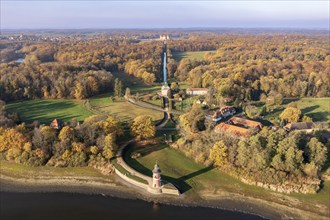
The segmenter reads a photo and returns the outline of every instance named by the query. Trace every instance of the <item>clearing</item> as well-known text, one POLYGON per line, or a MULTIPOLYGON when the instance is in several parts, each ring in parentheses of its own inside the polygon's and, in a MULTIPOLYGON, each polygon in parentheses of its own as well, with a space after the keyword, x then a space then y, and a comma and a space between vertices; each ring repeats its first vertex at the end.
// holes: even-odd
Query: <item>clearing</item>
MULTIPOLYGON (((308 116, 312 118, 314 122, 330 122, 330 98, 304 98, 300 99, 284 99, 282 104, 281 107, 285 108, 288 104, 293 102, 297 104, 297 107, 301 110, 303 114, 308 116)), ((266 115, 266 119, 271 119, 279 117, 279 116, 283 110, 277 109, 275 109, 273 113, 269 114, 266 115)))
POLYGON ((75 100, 67 100, 59 99, 55 100, 51 99, 38 99, 36 100, 19 101, 8 103, 6 106, 6 110, 11 113, 16 111, 19 115, 21 121, 25 122, 30 123, 37 120, 41 123, 45 123, 46 124, 50 123, 53 119, 58 118, 65 122, 71 121, 71 120, 75 119, 79 121, 83 121, 87 117, 88 117, 94 114, 87 110, 83 106, 83 101, 75 100))
POLYGON ((110 98, 110 94, 108 93, 109 94, 104 94, 96 96, 90 99, 90 105, 94 108, 100 111, 104 112, 117 118, 121 121, 124 122, 128 122, 132 120, 136 117, 140 115, 148 115, 152 117, 154 121, 157 121, 162 119, 164 115, 164 113, 159 111, 152 110, 139 107, 127 102, 128 101, 111 101, 110 98))
POLYGON ((173 59, 179 62, 183 59, 201 60, 203 60, 206 53, 212 53, 216 52, 213 50, 209 50, 211 51, 200 51, 184 52, 173 52, 173 59))

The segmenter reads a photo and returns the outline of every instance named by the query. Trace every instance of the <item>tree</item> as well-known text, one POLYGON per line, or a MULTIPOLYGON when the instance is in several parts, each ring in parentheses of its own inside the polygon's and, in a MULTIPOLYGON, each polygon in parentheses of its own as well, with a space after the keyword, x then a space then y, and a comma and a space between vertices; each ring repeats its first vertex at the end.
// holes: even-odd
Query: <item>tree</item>
POLYGON ((287 137, 281 141, 280 141, 276 150, 276 154, 273 158, 271 164, 275 169, 288 172, 294 172, 299 169, 300 169, 303 162, 303 151, 299 149, 299 148, 297 144, 298 140, 296 136, 289 136, 291 137, 287 137))
POLYGON ((310 163, 314 163, 318 169, 319 170, 321 169, 326 160, 327 156, 327 147, 317 140, 317 138, 313 138, 315 137, 311 138, 307 145, 307 154, 308 160, 310 163))
POLYGON ((16 149, 20 151, 24 149, 25 144, 27 144, 29 143, 29 139, 24 135, 16 130, 12 128, 13 129, 8 129, 1 131, 0 129, 0 152, 2 152, 6 151, 10 149, 16 149))
POLYGON ((104 137, 104 145, 102 151, 102 156, 103 154, 104 158, 109 159, 113 157, 114 153, 117 149, 117 147, 115 143, 115 140, 113 134, 109 134, 104 137))
POLYGON ((221 139, 220 141, 216 142, 212 148, 211 147, 210 154, 210 159, 214 161, 214 163, 217 167, 221 167, 229 165, 228 164, 228 148, 221 139))
POLYGON ((122 81, 117 78, 116 78, 114 82, 114 96, 117 97, 122 97, 123 91, 123 86, 122 81))
POLYGON ((131 96, 131 92, 130 88, 127 87, 125 93, 125 98, 129 98, 131 96))
POLYGON ((59 140, 62 142, 69 142, 73 141, 74 137, 74 133, 73 129, 68 126, 64 126, 61 130, 58 136, 59 140))
POLYGON ((293 107, 288 107, 279 115, 281 116, 279 116, 281 120, 286 122, 289 123, 293 123, 298 122, 301 116, 301 112, 300 109, 293 107))
POLYGON ((245 110, 246 115, 250 118, 253 119, 254 119, 258 116, 260 115, 260 111, 256 106, 252 105, 247 105, 244 110, 245 110))
POLYGON ((86 90, 82 84, 79 81, 76 85, 74 92, 74 97, 77 99, 84 99, 86 96, 86 90))
POLYGON ((175 92, 177 92, 179 89, 178 83, 176 82, 172 82, 170 86, 171 90, 175 92))
POLYGON ((123 130, 120 124, 120 122, 113 117, 111 116, 110 116, 104 120, 100 121, 98 124, 102 129, 103 133, 107 135, 107 134, 111 134, 111 133, 116 137, 123 134, 123 130))
POLYGON ((154 137, 156 132, 156 128, 153 122, 151 117, 146 115, 140 115, 142 116, 137 116, 134 120, 132 125, 131 126, 131 130, 134 135, 138 139, 145 139, 154 137))

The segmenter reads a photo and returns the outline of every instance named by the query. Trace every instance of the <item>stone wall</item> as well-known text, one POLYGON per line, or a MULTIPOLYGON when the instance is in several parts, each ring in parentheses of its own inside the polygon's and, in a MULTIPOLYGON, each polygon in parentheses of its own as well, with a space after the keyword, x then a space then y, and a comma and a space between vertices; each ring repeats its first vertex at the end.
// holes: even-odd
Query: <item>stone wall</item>
POLYGON ((117 169, 115 167, 115 173, 123 179, 128 182, 138 187, 142 188, 146 190, 148 190, 148 184, 146 184, 142 183, 130 178, 127 176, 123 174, 117 169))

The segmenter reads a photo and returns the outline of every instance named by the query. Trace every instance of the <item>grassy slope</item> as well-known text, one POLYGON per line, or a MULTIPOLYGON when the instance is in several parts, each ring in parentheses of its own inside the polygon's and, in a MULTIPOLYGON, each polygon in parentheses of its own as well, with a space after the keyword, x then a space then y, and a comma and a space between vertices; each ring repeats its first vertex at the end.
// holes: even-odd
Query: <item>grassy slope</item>
POLYGON ((313 211, 319 203, 330 208, 330 200, 329 196, 330 190, 330 181, 325 181, 323 189, 317 194, 306 194, 308 195, 293 193, 288 195, 274 192, 255 186, 247 185, 232 177, 220 171, 206 167, 203 165, 197 164, 177 150, 166 146, 158 147, 156 150, 154 146, 150 146, 146 148, 140 147, 131 147, 126 154, 125 158, 128 163, 136 169, 145 174, 151 175, 151 171, 156 161, 158 162, 162 171, 162 178, 173 183, 178 186, 189 195, 193 194, 194 191, 198 193, 208 189, 209 192, 226 191, 237 193, 286 204, 282 197, 289 197, 289 199, 297 199, 305 203, 299 205, 308 210, 313 211), (129 155, 136 150, 143 154, 139 159, 132 159, 129 155))
MULTIPOLYGON (((314 122, 330 122, 330 98, 304 98, 299 100, 295 99, 286 99, 284 100, 284 104, 281 106, 286 107, 288 103, 293 102, 297 103, 297 108, 301 109, 302 113, 312 118, 314 122)), ((279 117, 279 116, 282 111, 283 110, 279 110, 267 115, 266 118, 267 119, 279 117)))
POLYGON ((216 52, 214 51, 194 51, 192 52, 174 52, 173 55, 173 59, 177 61, 178 62, 183 59, 185 58, 190 59, 202 60, 204 59, 204 55, 208 52, 216 52))
POLYGON ((298 101, 297 100, 297 105, 302 111, 302 113, 312 118, 313 118, 314 121, 330 121, 330 98, 315 99, 309 98, 310 99, 305 98, 307 99, 302 99, 298 101))
POLYGON ((35 100, 21 101, 13 102, 6 105, 6 110, 9 112, 15 112, 19 113, 21 120, 25 122, 31 122, 38 119, 42 123, 50 123, 55 117, 64 121, 71 121, 72 119, 76 119, 79 121, 83 121, 87 117, 94 114, 83 108, 82 101, 61 100, 42 100, 35 100))
POLYGON ((155 121, 162 119, 164 113, 156 111, 143 108, 136 106, 125 101, 118 101, 110 102, 109 99, 109 94, 101 94, 103 95, 96 96, 90 99, 90 105, 104 112, 106 112, 118 118, 119 120, 124 121, 130 121, 136 117, 136 116, 143 115, 150 115, 153 119, 155 121))

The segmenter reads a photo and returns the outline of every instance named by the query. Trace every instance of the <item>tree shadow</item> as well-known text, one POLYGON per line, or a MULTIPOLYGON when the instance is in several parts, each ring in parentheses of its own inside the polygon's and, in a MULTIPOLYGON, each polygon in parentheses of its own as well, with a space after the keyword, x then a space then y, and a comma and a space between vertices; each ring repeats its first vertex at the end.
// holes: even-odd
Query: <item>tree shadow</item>
POLYGON ((298 98, 286 98, 288 99, 283 99, 282 105, 283 104, 288 104, 292 102, 298 101, 300 99, 298 98))
POLYGON ((320 107, 320 105, 314 105, 312 106, 311 106, 304 108, 301 110, 303 114, 305 114, 314 110, 320 107))
POLYGON ((186 175, 179 178, 177 179, 182 180, 184 180, 182 181, 188 180, 192 178, 207 172, 215 168, 213 166, 209 166, 204 168, 200 170, 198 170, 196 171, 186 175))

